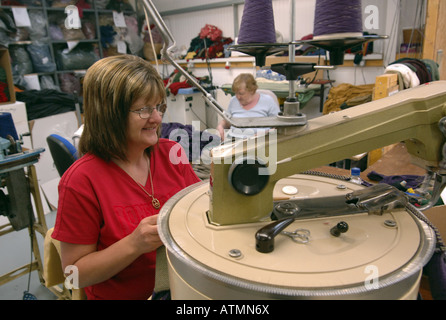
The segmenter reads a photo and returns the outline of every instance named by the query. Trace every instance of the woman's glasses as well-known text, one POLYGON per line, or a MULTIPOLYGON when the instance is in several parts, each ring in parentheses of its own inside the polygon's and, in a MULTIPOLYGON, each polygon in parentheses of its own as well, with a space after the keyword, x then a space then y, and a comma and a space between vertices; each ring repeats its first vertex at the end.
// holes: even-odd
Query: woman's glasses
POLYGON ((140 109, 134 110, 130 110, 130 112, 138 113, 141 119, 146 119, 150 118, 154 110, 156 110, 159 114, 162 117, 165 112, 167 108, 167 104, 163 102, 154 107, 151 107, 147 106, 140 109))

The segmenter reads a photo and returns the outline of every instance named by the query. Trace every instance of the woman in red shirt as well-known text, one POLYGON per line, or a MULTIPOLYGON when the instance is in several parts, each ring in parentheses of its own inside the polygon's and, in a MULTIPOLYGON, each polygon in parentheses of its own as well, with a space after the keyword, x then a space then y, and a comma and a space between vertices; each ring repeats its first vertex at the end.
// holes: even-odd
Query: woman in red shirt
MULTIPOLYGON (((84 129, 79 144, 79 152, 83 156, 64 173, 59 185, 59 201, 55 227, 52 237, 61 241, 61 256, 63 269, 74 266, 77 270, 79 287, 84 288, 88 299, 147 299, 152 293, 154 285, 156 250, 162 243, 158 235, 157 218, 160 209, 169 198, 187 186, 200 181, 190 166, 187 158, 180 161, 170 161, 172 150, 180 150, 174 141, 159 138, 162 115, 166 108, 164 85, 156 70, 146 61, 133 55, 119 55, 101 59, 88 69, 83 82, 84 114, 84 129)), ((175 152, 174 156, 185 157, 185 152, 175 152)))

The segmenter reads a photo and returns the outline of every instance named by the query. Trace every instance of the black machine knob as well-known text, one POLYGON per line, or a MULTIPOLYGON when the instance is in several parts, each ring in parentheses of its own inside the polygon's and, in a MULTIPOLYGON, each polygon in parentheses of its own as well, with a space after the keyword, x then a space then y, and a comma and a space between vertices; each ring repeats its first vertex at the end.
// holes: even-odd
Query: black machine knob
POLYGON ((253 159, 246 157, 235 160, 231 166, 228 173, 228 179, 232 187, 238 192, 245 195, 255 195, 261 192, 269 182, 269 175, 265 174, 259 174, 260 168, 267 168, 266 164, 261 160, 257 158, 253 159))
POLYGON ((344 233, 348 231, 349 227, 347 223, 343 221, 342 221, 337 224, 337 225, 330 229, 330 232, 333 236, 338 237, 342 234, 340 233, 344 233))

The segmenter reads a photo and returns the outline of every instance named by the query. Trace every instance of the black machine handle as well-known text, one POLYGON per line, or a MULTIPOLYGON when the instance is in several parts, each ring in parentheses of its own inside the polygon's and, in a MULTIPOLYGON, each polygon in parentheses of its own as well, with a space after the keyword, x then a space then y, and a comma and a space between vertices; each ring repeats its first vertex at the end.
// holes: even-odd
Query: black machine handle
POLYGON ((255 236, 256 240, 256 250, 262 253, 268 253, 274 251, 274 240, 275 236, 281 232, 295 220, 295 217, 288 217, 276 221, 272 223, 265 226, 257 231, 255 236))

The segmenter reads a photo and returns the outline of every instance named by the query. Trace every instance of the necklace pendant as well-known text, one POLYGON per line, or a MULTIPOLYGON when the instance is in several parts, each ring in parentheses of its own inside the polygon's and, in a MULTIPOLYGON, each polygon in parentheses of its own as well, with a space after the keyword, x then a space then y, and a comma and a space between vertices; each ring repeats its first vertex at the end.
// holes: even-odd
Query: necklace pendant
POLYGON ((152 204, 155 209, 159 209, 160 207, 160 203, 158 199, 154 198, 152 198, 152 204))

